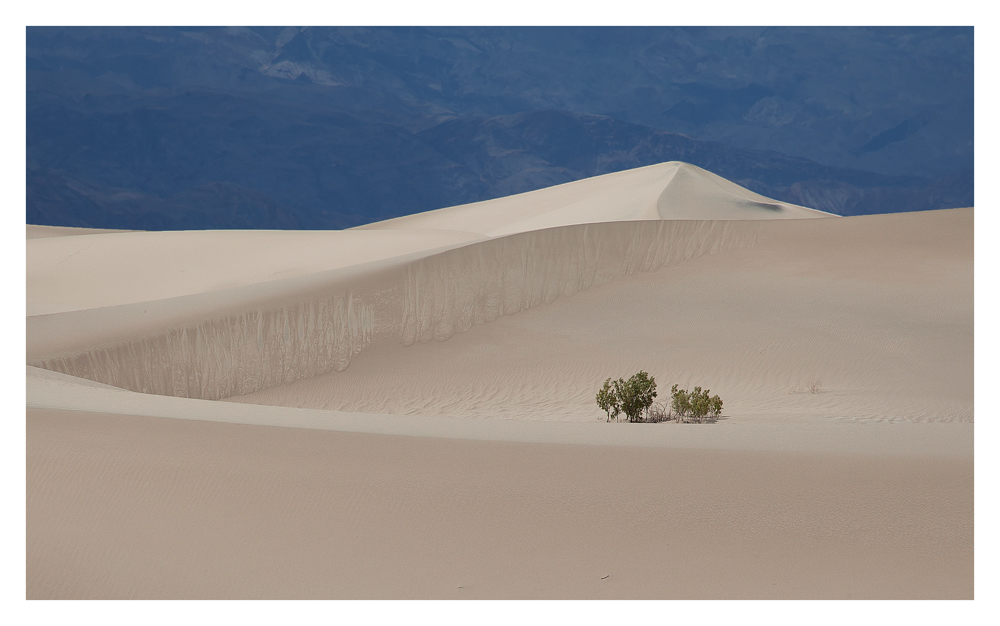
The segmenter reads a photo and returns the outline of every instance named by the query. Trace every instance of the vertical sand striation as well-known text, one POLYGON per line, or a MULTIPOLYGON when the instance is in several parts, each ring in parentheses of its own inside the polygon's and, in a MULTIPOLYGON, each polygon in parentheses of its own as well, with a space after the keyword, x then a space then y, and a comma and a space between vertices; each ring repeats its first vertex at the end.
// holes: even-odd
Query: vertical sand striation
POLYGON ((673 220, 579 224, 499 237, 423 257, 418 253, 395 259, 206 294, 197 294, 158 301, 28 317, 28 364, 138 392, 215 400, 346 369, 353 357, 374 342, 403 343, 440 341, 480 324, 637 272, 649 272, 679 261, 755 244, 759 227, 758 221, 673 220))
MULTIPOLYGON (((727 417, 742 421, 973 421, 973 213, 972 209, 822 220, 761 220, 752 244, 599 285, 602 271, 578 267, 591 262, 566 257, 557 287, 572 290, 572 276, 595 277, 592 288, 517 315, 498 316, 532 302, 504 302, 498 294, 531 295, 538 302, 556 294, 553 284, 535 283, 534 293, 516 283, 527 273, 554 277, 556 271, 504 262, 510 287, 478 283, 489 298, 476 299, 469 288, 456 288, 460 277, 473 277, 481 265, 496 262, 496 256, 479 257, 469 252, 516 255, 528 240, 512 238, 492 246, 458 249, 422 264, 412 263, 413 282, 426 290, 408 298, 411 340, 448 338, 457 319, 468 325, 481 316, 495 321, 443 342, 429 342, 416 349, 387 344, 371 345, 346 371, 302 380, 230 399, 249 403, 366 413, 530 420, 589 421, 607 418, 592 400, 600 381, 644 370, 657 378, 661 401, 672 384, 707 387, 724 397, 727 417), (436 280, 427 279, 428 267, 442 274, 436 280)), ((659 258, 602 253, 601 259, 616 258, 622 266, 607 265, 614 274, 655 266, 659 258)), ((592 250, 567 238, 567 249, 592 250)), ((498 282, 503 271, 482 274, 498 282)), ((729 225, 749 237, 742 223, 729 225)))
POLYGON ((193 327, 171 328, 157 334, 102 346, 73 355, 42 360, 40 367, 142 393, 210 399, 218 399, 234 393, 248 393, 275 385, 346 368, 354 355, 361 351, 371 340, 374 316, 372 307, 363 303, 349 291, 273 310, 249 310, 236 315, 207 320, 193 327))
POLYGON ((587 224, 520 233, 451 250, 415 261, 406 267, 402 330, 402 345, 433 340, 442 341, 477 324, 493 321, 500 316, 513 314, 636 272, 650 272, 673 263, 737 247, 750 247, 756 242, 758 224, 753 222, 675 220, 587 224))

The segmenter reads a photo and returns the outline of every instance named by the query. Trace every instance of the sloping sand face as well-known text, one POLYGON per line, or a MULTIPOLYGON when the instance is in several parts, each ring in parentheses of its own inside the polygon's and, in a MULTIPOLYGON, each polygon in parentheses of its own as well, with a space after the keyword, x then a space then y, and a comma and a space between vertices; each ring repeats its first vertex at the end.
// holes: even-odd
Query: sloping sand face
POLYGON ((357 227, 352 230, 396 230, 449 228, 484 234, 492 237, 568 225, 616 221, 702 219, 728 220, 795 219, 835 217, 831 214, 770 199, 759 195, 698 167, 683 162, 669 162, 596 177, 512 196, 412 215, 357 227))
MULTIPOLYGON (((641 272, 515 315, 507 315, 453 338, 454 316, 447 313, 447 294, 426 304, 438 317, 428 315, 418 339, 430 343, 417 349, 386 344, 361 353, 348 370, 263 390, 237 399, 248 402, 352 411, 464 417, 590 421, 604 417, 592 398, 603 379, 625 377, 643 368, 659 381, 662 396, 674 382, 684 387, 699 385, 721 395, 733 421, 814 420, 972 421, 973 409, 972 371, 973 361, 971 241, 971 209, 916 214, 821 220, 742 223, 736 227, 746 242, 650 272, 641 272)), ((468 256, 478 245, 443 254, 464 257, 451 274, 422 279, 440 294, 470 274, 477 285, 485 282, 468 256)))
POLYGON ((28 317, 29 364, 140 392, 358 412, 590 421, 601 416, 590 396, 601 381, 645 368, 662 383, 709 387, 725 399, 734 419, 834 419, 964 421, 972 420, 972 210, 961 210, 824 220, 618 222, 560 227, 402 255, 293 277, 207 292, 203 283, 174 286, 203 292, 159 300, 28 317))
POLYGON ((972 596, 972 209, 840 218, 768 200, 687 164, 669 163, 339 232, 97 233, 31 239, 28 248, 28 571, 29 597, 350 597, 947 598, 972 596), (671 384, 708 387, 725 400, 724 418, 714 425, 606 424, 593 398, 603 379, 629 376, 641 368, 653 374, 664 400, 671 384))
MULTIPOLYGON (((28 317, 28 364, 137 391, 211 399, 247 393, 346 368, 359 352, 380 345, 405 346, 418 341, 441 340, 503 315, 510 315, 638 271, 651 271, 668 264, 753 243, 757 223, 657 221, 573 225, 506 236, 441 252, 438 248, 336 268, 287 279, 253 283, 235 288, 151 301, 28 317)), ((399 238, 397 232, 388 232, 390 242, 399 238)))
POLYGON ((35 225, 28 224, 26 227, 26 238, 29 240, 34 239, 56 237, 62 237, 95 234, 107 234, 123 232, 134 232, 126 230, 104 229, 73 227, 66 227, 35 225))
POLYGON ((282 280, 420 251, 443 249, 484 239, 481 235, 452 231, 401 231, 393 233, 377 233, 338 231, 233 231, 130 232, 125 236, 114 236, 110 233, 81 233, 75 237, 47 234, 44 239, 29 241, 27 249, 29 316, 147 302, 195 294, 223 291, 238 287, 282 280))

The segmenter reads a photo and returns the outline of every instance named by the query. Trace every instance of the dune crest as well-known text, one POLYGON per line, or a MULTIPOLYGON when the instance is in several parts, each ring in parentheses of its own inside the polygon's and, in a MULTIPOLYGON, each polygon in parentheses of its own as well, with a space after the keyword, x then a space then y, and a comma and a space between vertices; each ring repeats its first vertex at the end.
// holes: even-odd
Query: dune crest
POLYGON ((594 177, 516 195, 391 219, 358 227, 351 230, 378 230, 452 228, 493 237, 553 227, 596 222, 664 219, 727 220, 792 219, 838 217, 831 214, 766 198, 712 173, 687 163, 673 161, 594 177))
POLYGON ((752 222, 658 221, 576 225, 518 234, 484 241, 424 257, 417 254, 279 281, 253 284, 224 291, 111 307, 28 317, 28 364, 143 393, 214 399, 243 394, 347 368, 352 358, 373 342, 408 345, 433 339, 441 341, 472 327, 632 273, 654 271, 668 264, 755 243, 757 224, 752 222))
POLYGON ((723 221, 661 221, 657 222, 617 222, 565 226, 500 237, 417 260, 407 266, 401 341, 404 346, 432 340, 443 341, 478 324, 521 311, 636 272, 651 272, 673 263, 732 249, 752 246, 756 240, 757 224, 734 225, 723 221))
POLYGON ((788 219, 805 219, 837 216, 812 209, 774 200, 753 192, 713 173, 686 163, 677 163, 664 188, 656 201, 656 214, 659 219, 723 219, 727 220, 788 219))
POLYGON ((414 253, 428 253, 484 239, 479 235, 449 230, 379 233, 359 231, 233 231, 178 231, 134 232, 123 234, 77 233, 73 236, 51 235, 44 239, 29 240, 27 247, 28 275, 27 287, 28 315, 36 315, 152 301, 291 278, 414 253))

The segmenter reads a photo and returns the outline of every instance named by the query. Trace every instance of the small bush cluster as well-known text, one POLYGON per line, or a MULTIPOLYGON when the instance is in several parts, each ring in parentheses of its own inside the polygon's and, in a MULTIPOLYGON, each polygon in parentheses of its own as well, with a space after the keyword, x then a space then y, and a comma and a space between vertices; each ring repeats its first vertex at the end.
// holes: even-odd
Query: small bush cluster
POLYGON ((657 394, 655 380, 643 370, 631 377, 627 381, 620 378, 613 382, 609 377, 598 392, 596 398, 598 406, 607 413, 609 422, 613 417, 617 422, 619 415, 623 414, 627 417, 629 422, 642 422, 642 413, 648 410, 657 394))
POLYGON ((606 380, 596 396, 597 405, 607 413, 607 421, 618 420, 620 415, 624 415, 630 422, 660 422, 672 420, 689 423, 703 423, 707 420, 715 420, 721 415, 723 403, 718 395, 709 396, 710 391, 697 386, 691 391, 679 389, 677 384, 672 386, 670 404, 653 402, 657 395, 655 380, 643 370, 626 380, 620 379, 614 381, 610 378, 606 380))
POLYGON ((676 384, 671 387, 671 410, 676 416, 678 421, 694 421, 702 424, 706 418, 716 419, 721 415, 723 403, 718 395, 709 397, 710 390, 703 390, 697 385, 692 391, 680 390, 676 384))

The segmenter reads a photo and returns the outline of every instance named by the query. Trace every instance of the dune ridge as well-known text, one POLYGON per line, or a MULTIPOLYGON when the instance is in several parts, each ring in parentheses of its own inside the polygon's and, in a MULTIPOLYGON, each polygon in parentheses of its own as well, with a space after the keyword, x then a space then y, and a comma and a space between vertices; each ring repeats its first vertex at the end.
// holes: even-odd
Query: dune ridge
POLYGON ((458 248, 420 259, 407 266, 403 304, 402 343, 405 347, 415 342, 442 341, 473 326, 522 311, 637 272, 652 272, 671 264, 732 249, 754 246, 757 235, 757 223, 735 225, 729 221, 685 221, 615 222, 566 226, 514 234, 458 248))
POLYGON ((483 239, 481 235, 446 230, 398 231, 383 233, 360 231, 245 231, 175 231, 135 232, 122 236, 101 233, 70 237, 53 236, 29 241, 27 247, 28 280, 27 284, 28 316, 152 301, 292 278, 417 253, 426 254, 483 239), (136 259, 136 263, 122 263, 120 259, 136 259))
POLYGON ((671 263, 754 244, 758 222, 694 221, 652 221, 570 225, 481 241, 427 256, 417 253, 284 280, 149 302, 28 317, 28 364, 144 393, 218 399, 346 369, 353 358, 375 340, 409 344, 444 339, 469 328, 632 273, 653 271, 671 263))
POLYGON ((565 225, 613 221, 702 219, 737 220, 830 218, 836 215, 766 198, 708 171, 687 163, 673 161, 594 177, 520 194, 401 217, 356 227, 349 230, 394 230, 451 228, 493 237, 565 225))
MULTIPOLYGON (((672 384, 707 387, 724 398, 726 415, 742 422, 892 421, 921 422, 973 422, 972 209, 823 220, 774 220, 757 222, 754 244, 631 275, 493 322, 417 348, 381 343, 360 354, 348 370, 285 384, 229 399, 242 402, 343 411, 409 415, 438 415, 458 418, 575 421, 605 420, 592 398, 601 381, 645 369, 657 378, 662 401, 672 384)), ((430 327, 424 339, 432 339, 435 328, 446 338, 449 326, 430 327)), ((730 222, 738 230, 748 223, 730 222)))
POLYGON ((136 232, 129 230, 88 228, 80 227, 69 227, 38 225, 28 224, 26 227, 26 236, 27 240, 36 239, 98 234, 107 234, 131 232, 136 232))

